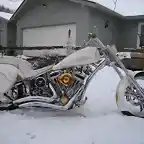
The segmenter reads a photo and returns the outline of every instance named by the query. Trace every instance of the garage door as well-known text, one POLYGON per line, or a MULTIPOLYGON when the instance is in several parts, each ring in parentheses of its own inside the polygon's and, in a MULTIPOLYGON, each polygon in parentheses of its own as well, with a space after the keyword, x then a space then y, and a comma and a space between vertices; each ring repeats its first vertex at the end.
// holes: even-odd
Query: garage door
POLYGON ((59 25, 55 26, 41 27, 25 29, 23 29, 23 46, 57 46, 66 45, 68 36, 68 30, 70 29, 72 33, 71 32, 72 41, 73 39, 73 44, 76 44, 76 25, 74 24, 70 24, 66 25, 59 25))

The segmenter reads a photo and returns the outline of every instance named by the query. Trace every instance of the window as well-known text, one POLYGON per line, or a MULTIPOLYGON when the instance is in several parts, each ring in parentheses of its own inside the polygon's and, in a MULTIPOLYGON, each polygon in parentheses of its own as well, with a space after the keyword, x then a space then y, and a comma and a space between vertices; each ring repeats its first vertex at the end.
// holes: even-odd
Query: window
POLYGON ((137 41, 137 48, 144 48, 144 23, 140 23, 138 24, 138 28, 137 41))

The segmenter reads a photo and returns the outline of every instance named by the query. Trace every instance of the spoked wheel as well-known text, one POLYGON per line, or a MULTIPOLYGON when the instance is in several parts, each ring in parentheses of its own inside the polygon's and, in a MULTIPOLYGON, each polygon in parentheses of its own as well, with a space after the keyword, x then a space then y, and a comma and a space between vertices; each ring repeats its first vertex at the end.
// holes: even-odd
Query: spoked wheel
MULTIPOLYGON (((129 83, 127 77, 125 77, 127 76, 123 77, 123 79, 121 79, 117 88, 116 97, 116 102, 118 107, 123 114, 129 116, 135 116, 144 118, 144 101, 142 101, 141 96, 142 95, 139 95, 137 91, 132 84, 129 83)), ((144 77, 135 77, 136 80, 141 87, 143 90, 144 88, 144 77)))

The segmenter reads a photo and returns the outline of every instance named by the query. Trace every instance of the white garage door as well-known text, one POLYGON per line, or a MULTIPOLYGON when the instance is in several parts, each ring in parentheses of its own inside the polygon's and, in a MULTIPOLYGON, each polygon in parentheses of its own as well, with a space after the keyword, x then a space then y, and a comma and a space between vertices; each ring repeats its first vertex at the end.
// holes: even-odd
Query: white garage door
POLYGON ((76 44, 76 25, 74 24, 69 24, 67 25, 50 26, 46 27, 39 27, 35 28, 23 29, 23 46, 57 46, 66 45, 68 36, 68 31, 70 28, 71 32, 71 36, 73 41, 73 44, 76 44))

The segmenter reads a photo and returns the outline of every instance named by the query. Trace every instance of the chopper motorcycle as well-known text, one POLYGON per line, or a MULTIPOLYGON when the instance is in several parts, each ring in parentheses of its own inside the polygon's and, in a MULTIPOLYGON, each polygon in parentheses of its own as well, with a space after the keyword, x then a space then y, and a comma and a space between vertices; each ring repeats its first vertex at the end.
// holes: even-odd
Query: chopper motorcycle
POLYGON ((61 110, 66 111, 85 104, 87 98, 85 95, 86 90, 94 75, 100 70, 107 65, 113 67, 119 75, 121 79, 117 87, 116 96, 116 103, 118 107, 123 114, 129 114, 140 117, 143 117, 144 92, 142 87, 134 77, 134 73, 127 70, 121 61, 116 55, 117 51, 115 46, 106 46, 98 39, 94 33, 89 33, 89 40, 85 44, 83 48, 71 54, 56 64, 47 66, 40 69, 33 70, 30 65, 26 64, 28 70, 29 68, 28 74, 20 66, 15 65, 8 63, 8 64, 0 62, 0 80, 3 84, 0 90, 0 110, 12 110, 17 108, 26 107, 45 107, 56 110, 61 110), (121 71, 121 69, 125 74, 124 76, 121 71), (117 63, 119 67, 116 66, 117 63), (89 46, 92 44, 93 46, 89 46))
MULTIPOLYGON (((0 110, 11 110, 22 107, 46 107, 51 109, 60 110, 68 110, 73 108, 77 106, 79 107, 85 103, 87 99, 84 95, 84 91, 92 73, 96 65, 97 64, 89 65, 85 65, 81 66, 75 65, 71 67, 54 70, 54 65, 49 65, 39 69, 34 70, 31 64, 27 61, 21 58, 10 56, 4 56, 0 58, 0 78, 1 82, 0 95, 0 110)), ((83 49, 84 56, 89 51, 89 47, 88 49, 83 49)), ((94 47, 89 56, 89 60, 92 53, 95 53, 96 49, 94 47)), ((93 58, 91 62, 96 62, 93 58)))

